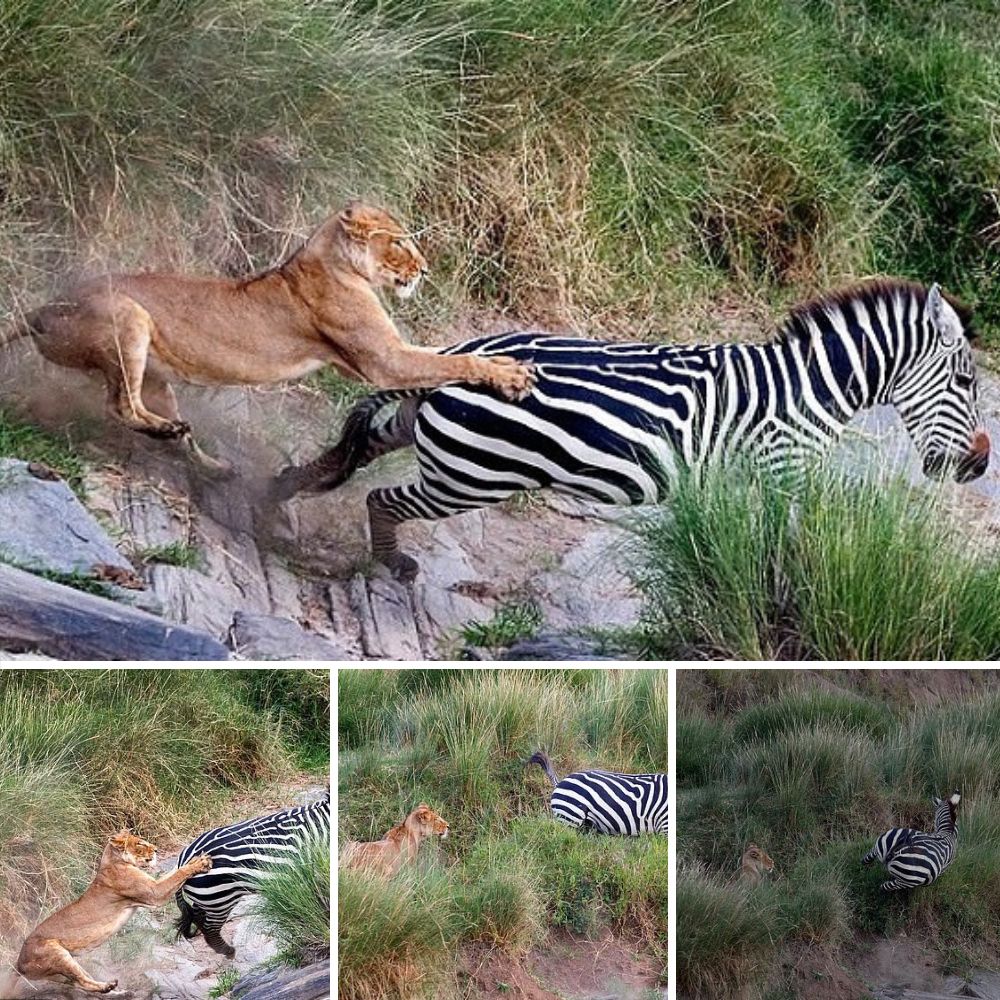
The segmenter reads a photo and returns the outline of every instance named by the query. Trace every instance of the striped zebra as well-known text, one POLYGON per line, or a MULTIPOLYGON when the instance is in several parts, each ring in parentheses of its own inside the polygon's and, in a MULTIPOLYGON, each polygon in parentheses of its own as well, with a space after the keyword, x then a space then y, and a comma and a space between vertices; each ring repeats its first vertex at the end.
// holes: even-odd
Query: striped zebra
POLYGON ((991 444, 980 423, 969 311, 940 290, 897 280, 882 280, 833 293, 795 308, 771 343, 687 347, 602 341, 522 332, 483 337, 447 348, 449 352, 508 355, 534 365, 538 381, 526 400, 511 403, 475 386, 451 385, 434 390, 380 391, 361 401, 348 416, 339 443, 308 465, 286 468, 273 484, 272 498, 277 503, 303 491, 335 489, 357 469, 388 452, 415 444, 419 478, 409 484, 373 490, 367 497, 373 554, 401 579, 413 579, 418 565, 397 548, 397 525, 411 518, 438 518, 500 502, 515 492, 545 487, 607 504, 643 504, 663 499, 679 466, 693 468, 743 455, 764 466, 797 473, 840 435, 856 411, 877 404, 895 405, 930 477, 969 481, 986 472, 991 444), (393 402, 399 404, 395 414, 378 426, 376 414, 393 402))
POLYGON ((175 925, 178 935, 189 939, 201 932, 212 950, 232 959, 236 950, 222 938, 221 929, 242 897, 257 890, 263 877, 272 866, 292 863, 308 839, 330 838, 330 794, 328 789, 325 797, 318 801, 202 833, 182 851, 178 859, 179 868, 194 856, 209 854, 213 861, 212 871, 190 878, 178 891, 175 898, 181 914, 175 925))
POLYGON ((934 834, 908 828, 892 828, 879 837, 872 850, 862 858, 862 864, 867 866, 879 859, 893 877, 882 884, 881 889, 885 891, 914 888, 931 884, 954 860, 958 837, 957 812, 961 796, 956 790, 948 800, 933 797, 935 809, 934 834))
POLYGON ((546 753, 539 750, 524 765, 536 764, 543 768, 553 787, 550 804, 554 817, 575 828, 622 836, 636 836, 643 833, 668 833, 667 774, 642 774, 634 775, 595 770, 575 772, 559 780, 546 753))

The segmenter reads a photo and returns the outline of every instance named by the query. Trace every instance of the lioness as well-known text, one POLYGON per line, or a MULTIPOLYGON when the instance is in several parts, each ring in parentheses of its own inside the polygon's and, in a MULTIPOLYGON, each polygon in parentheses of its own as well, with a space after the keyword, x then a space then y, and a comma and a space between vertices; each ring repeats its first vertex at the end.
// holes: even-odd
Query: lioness
POLYGON ((766 852, 754 843, 750 843, 747 849, 742 856, 740 875, 741 880, 746 886, 755 887, 761 883, 766 872, 772 872, 774 868, 774 862, 766 852))
POLYGON ((382 840, 374 842, 347 842, 339 860, 344 868, 366 869, 386 877, 393 875, 402 865, 405 859, 411 863, 415 860, 420 842, 434 834, 444 839, 448 837, 449 824, 422 802, 404 821, 390 829, 382 840))
POLYGON ((210 856, 201 855, 162 880, 156 880, 144 872, 156 864, 156 847, 123 829, 109 841, 102 855, 96 876, 80 898, 52 914, 31 932, 21 948, 16 965, 17 971, 29 979, 47 979, 58 976, 65 976, 76 986, 88 992, 108 993, 116 988, 117 982, 99 982, 90 977, 72 956, 77 953, 99 946, 123 926, 138 908, 164 906, 188 878, 211 869, 212 863, 210 856))
POLYGON ((426 261, 404 228, 385 211, 355 201, 323 223, 298 251, 274 269, 242 280, 160 273, 112 274, 84 281, 60 298, 27 315, 24 323, 0 334, 0 344, 29 334, 44 357, 61 366, 102 372, 106 382, 108 412, 135 431, 161 438, 180 438, 207 466, 223 467, 198 449, 187 423, 180 418, 170 376, 200 384, 262 384, 294 379, 330 364, 347 376, 384 388, 428 388, 451 382, 485 383, 514 400, 529 393, 532 382, 531 370, 510 358, 443 354, 404 343, 377 295, 378 288, 392 288, 401 299, 411 295, 428 269, 426 261))

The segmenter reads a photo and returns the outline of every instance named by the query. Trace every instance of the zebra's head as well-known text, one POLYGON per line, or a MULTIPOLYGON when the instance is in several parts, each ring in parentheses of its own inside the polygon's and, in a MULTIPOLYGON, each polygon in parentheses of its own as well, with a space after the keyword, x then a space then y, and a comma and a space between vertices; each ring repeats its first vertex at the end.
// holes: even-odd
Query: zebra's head
POLYGON ((943 295, 939 285, 933 284, 922 303, 917 296, 901 305, 901 311, 910 317, 909 334, 915 347, 913 360, 898 375, 889 394, 889 401, 895 405, 922 460, 924 474, 931 478, 942 479, 951 476, 961 483, 983 476, 989 463, 990 441, 983 427, 978 405, 976 372, 965 317, 960 316, 959 309, 943 295))
POLYGON ((957 820, 957 812, 961 797, 960 793, 956 790, 946 801, 934 795, 933 800, 935 808, 935 830, 938 831, 955 829, 957 820))

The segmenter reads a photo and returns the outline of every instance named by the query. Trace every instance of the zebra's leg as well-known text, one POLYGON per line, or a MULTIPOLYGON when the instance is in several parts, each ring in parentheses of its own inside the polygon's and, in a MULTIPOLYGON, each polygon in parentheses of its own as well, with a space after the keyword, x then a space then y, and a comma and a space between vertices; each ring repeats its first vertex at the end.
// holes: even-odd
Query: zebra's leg
POLYGON ((450 496, 433 478, 433 470, 424 466, 420 481, 401 486, 377 489, 368 494, 367 500, 373 557, 384 565, 402 582, 411 582, 419 571, 419 563, 399 550, 397 536, 398 526, 404 521, 414 519, 438 519, 469 510, 477 509, 497 503, 517 491, 504 488, 482 495, 460 499, 450 496))
POLYGON ((214 923, 210 926, 207 922, 202 928, 204 938, 207 944, 216 952, 232 959, 236 953, 235 948, 225 941, 221 934, 221 925, 216 926, 214 923))
POLYGON ((879 888, 883 891, 891 891, 914 888, 913 887, 894 878, 883 883, 879 888))

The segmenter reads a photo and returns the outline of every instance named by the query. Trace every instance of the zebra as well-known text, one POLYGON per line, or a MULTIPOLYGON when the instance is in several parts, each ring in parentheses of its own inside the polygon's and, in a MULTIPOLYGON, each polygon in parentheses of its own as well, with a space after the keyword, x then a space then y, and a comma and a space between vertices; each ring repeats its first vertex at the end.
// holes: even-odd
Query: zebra
POLYGON ((877 404, 893 404, 899 413, 929 477, 968 481, 983 475, 989 463, 990 442, 979 417, 970 310, 934 285, 928 288, 898 279, 884 279, 831 293, 794 308, 776 337, 768 343, 689 346, 608 342, 525 331, 486 336, 450 347, 446 351, 511 356, 535 366, 536 384, 526 400, 511 403, 475 386, 451 385, 433 390, 381 391, 366 397, 348 414, 339 443, 309 464, 285 468, 271 486, 271 502, 277 504, 300 492, 332 490, 377 457, 412 444, 417 448, 418 480, 369 492, 367 499, 373 556, 404 582, 415 578, 419 565, 397 548, 397 525, 412 518, 435 519, 497 503, 519 491, 545 487, 602 503, 641 504, 663 500, 677 471, 744 456, 763 467, 797 474, 839 437, 856 411, 877 404), (394 415, 379 426, 375 417, 388 404, 399 404, 394 415))
POLYGON ((914 888, 932 883, 953 862, 958 838, 957 811, 961 796, 956 790, 947 801, 934 796, 935 815, 934 834, 908 828, 892 828, 878 838, 873 849, 862 858, 862 864, 867 866, 879 859, 893 877, 880 885, 883 891, 914 888))
POLYGON ((212 871, 190 878, 175 894, 181 917, 174 924, 178 937, 193 938, 200 932, 213 950, 232 959, 236 950, 222 938, 221 929, 242 897, 257 890, 263 877, 272 866, 292 863, 308 839, 330 838, 330 793, 328 788, 325 797, 318 801, 202 833, 182 851, 178 859, 178 867, 200 854, 209 854, 213 860, 212 871))
POLYGON ((554 816, 571 827, 587 831, 593 829, 606 834, 625 836, 636 836, 646 832, 666 834, 668 821, 667 774, 626 774, 597 770, 575 772, 559 780, 546 753, 538 750, 524 765, 536 764, 543 768, 553 787, 550 804, 554 816))

